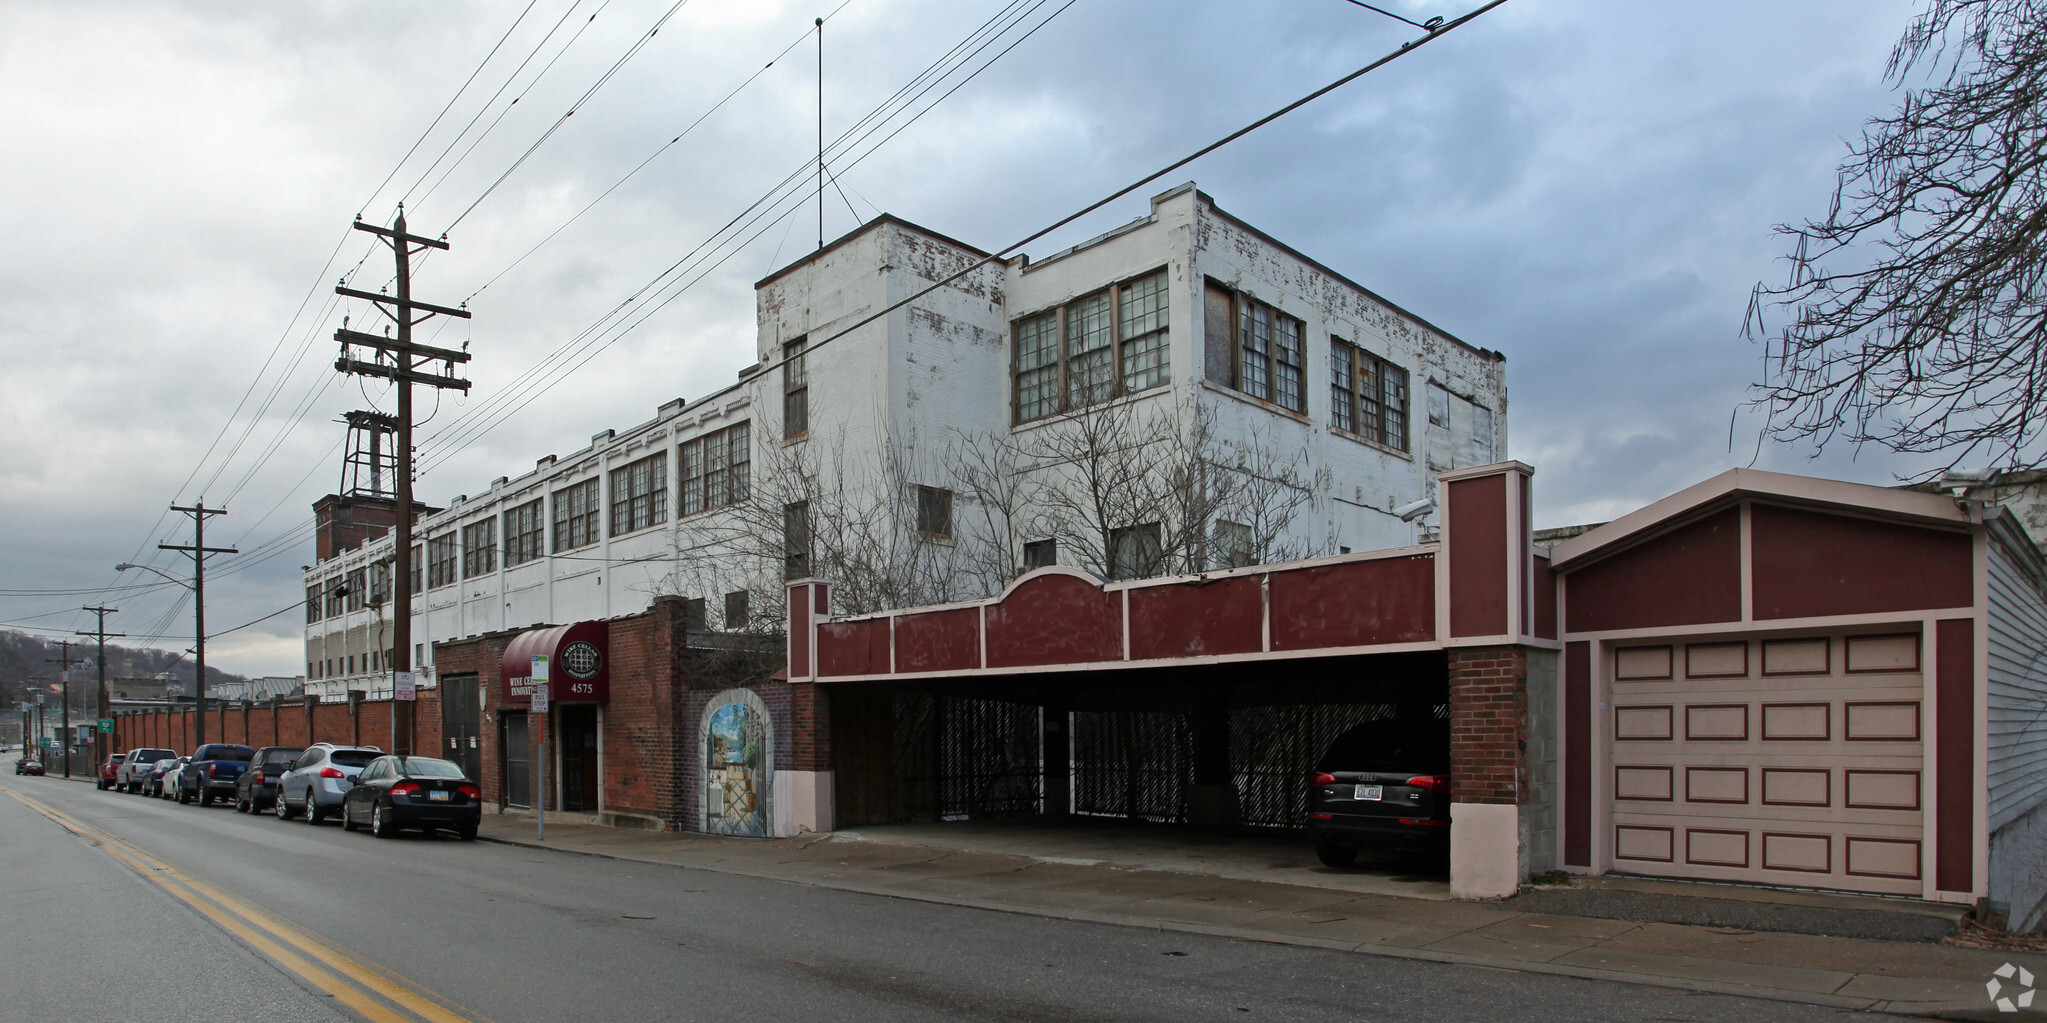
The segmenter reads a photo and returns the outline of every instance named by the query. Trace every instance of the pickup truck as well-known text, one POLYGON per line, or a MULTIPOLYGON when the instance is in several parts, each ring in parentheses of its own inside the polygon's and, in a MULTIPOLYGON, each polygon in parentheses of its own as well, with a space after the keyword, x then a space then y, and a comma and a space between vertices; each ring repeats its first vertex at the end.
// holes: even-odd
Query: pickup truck
POLYGON ((246 745, 213 743, 199 746, 180 775, 177 798, 179 804, 189 804, 196 798, 201 806, 211 806, 217 798, 232 798, 237 781, 248 765, 255 751, 246 745))

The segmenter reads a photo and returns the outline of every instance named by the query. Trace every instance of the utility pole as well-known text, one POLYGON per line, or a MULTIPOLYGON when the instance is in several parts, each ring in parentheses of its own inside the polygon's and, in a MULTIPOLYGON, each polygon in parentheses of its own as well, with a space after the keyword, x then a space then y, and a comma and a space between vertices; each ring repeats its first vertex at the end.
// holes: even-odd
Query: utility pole
POLYGON ((125 638, 125 634, 105 632, 105 619, 108 614, 117 613, 118 609, 101 606, 91 606, 82 609, 97 615, 98 623, 94 632, 78 632, 79 636, 90 635, 97 637, 97 651, 96 660, 98 677, 94 755, 95 769, 111 755, 109 746, 111 735, 99 725, 98 721, 105 721, 111 718, 110 704, 106 673, 106 639, 111 636, 125 638))
POLYGON ((204 570, 205 558, 208 553, 239 553, 235 548, 207 548, 204 541, 204 525, 208 515, 226 515, 225 509, 207 509, 202 498, 194 507, 173 506, 171 510, 192 515, 195 523, 195 543, 191 546, 159 544, 159 549, 191 553, 195 566, 194 589, 195 605, 195 649, 196 681, 195 685, 196 707, 194 740, 195 746, 205 744, 206 692, 204 570))
MULTIPOLYGON (((468 392, 470 381, 453 376, 455 363, 468 363, 468 352, 413 344, 412 327, 436 314, 469 319, 469 311, 412 300, 410 258, 428 248, 448 250, 447 241, 408 234, 402 204, 390 229, 355 220, 353 228, 378 236, 395 253, 395 295, 368 293, 337 284, 336 294, 370 301, 396 325, 396 337, 374 335, 342 328, 334 337, 343 346, 335 368, 342 372, 393 380, 398 391, 396 415, 394 565, 392 585, 394 608, 392 617, 394 702, 401 687, 395 684, 401 673, 412 673, 411 608, 413 497, 413 383, 468 392), (421 371, 434 361, 442 364, 442 372, 421 371), (357 357, 357 349, 368 349, 369 361, 357 357)), ((402 733, 393 742, 395 755, 413 754, 416 703, 405 702, 402 733)), ((394 729, 402 715, 394 713, 394 729)))
POLYGON ((70 641, 64 639, 60 644, 60 658, 45 658, 46 662, 60 664, 60 683, 62 687, 60 748, 64 759, 64 777, 68 779, 70 775, 70 758, 71 730, 69 713, 72 695, 69 686, 69 668, 74 662, 69 653, 70 641))
POLYGON ((820 16, 814 21, 817 38, 817 169, 816 199, 818 219, 818 249, 821 254, 824 247, 824 180, 825 176, 823 112, 823 99, 824 95, 822 29, 824 19, 820 16))

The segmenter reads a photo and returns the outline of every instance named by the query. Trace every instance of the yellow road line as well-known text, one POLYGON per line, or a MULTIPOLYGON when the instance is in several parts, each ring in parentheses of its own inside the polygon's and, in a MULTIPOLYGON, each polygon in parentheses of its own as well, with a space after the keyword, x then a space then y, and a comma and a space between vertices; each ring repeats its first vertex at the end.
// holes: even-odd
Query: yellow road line
POLYGON ((278 964, 375 1023, 411 1023, 412 1017, 432 1023, 474 1023, 482 1017, 466 1016, 450 1011, 408 982, 203 881, 194 878, 132 844, 10 789, 7 794, 61 826, 102 848, 119 861, 270 957, 278 964), (410 1019, 369 998, 343 978, 413 1014, 410 1019), (317 959, 341 960, 323 967, 286 948, 286 944, 317 959))

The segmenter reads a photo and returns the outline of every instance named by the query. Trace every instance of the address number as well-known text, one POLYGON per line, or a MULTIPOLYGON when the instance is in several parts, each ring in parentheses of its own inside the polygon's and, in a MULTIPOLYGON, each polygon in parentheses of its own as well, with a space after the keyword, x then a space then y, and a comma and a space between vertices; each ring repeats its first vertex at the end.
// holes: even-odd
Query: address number
POLYGON ((572 694, 594 695, 594 685, 589 683, 577 683, 570 685, 569 690, 572 694))

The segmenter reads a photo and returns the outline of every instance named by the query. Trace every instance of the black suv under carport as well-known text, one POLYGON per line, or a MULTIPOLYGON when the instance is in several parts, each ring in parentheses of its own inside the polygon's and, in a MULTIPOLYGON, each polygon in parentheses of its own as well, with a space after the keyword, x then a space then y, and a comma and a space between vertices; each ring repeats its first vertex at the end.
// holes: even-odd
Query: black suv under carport
POLYGON ((1412 713, 1358 725, 1337 738, 1310 775, 1306 823, 1321 861, 1331 867, 1352 867, 1360 850, 1420 849, 1432 852, 1447 852, 1450 827, 1450 776, 1448 722, 1419 707, 1412 713))

